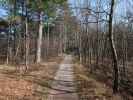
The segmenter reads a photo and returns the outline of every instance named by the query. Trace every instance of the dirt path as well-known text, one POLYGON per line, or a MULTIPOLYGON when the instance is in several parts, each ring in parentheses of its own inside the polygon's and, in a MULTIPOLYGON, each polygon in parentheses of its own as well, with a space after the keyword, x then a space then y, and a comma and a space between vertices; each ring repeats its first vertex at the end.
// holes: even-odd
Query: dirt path
POLYGON ((52 87, 51 85, 52 89, 50 91, 49 89, 49 94, 47 100, 78 100, 78 97, 75 91, 75 87, 74 80, 73 71, 72 56, 70 55, 66 55, 63 62, 62 63, 59 68, 59 70, 58 70, 54 79, 55 79, 53 82, 52 87))

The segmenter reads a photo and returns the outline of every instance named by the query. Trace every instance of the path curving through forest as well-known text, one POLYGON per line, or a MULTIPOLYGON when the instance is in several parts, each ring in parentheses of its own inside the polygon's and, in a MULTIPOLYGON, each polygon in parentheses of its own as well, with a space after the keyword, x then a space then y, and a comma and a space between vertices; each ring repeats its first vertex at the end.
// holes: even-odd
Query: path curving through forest
POLYGON ((74 81, 74 77, 73 73, 74 75, 72 60, 72 56, 70 55, 65 55, 65 57, 63 61, 59 67, 59 68, 57 72, 51 87, 53 88, 50 91, 49 89, 49 94, 47 100, 78 100, 78 95, 76 94, 76 90, 74 81))

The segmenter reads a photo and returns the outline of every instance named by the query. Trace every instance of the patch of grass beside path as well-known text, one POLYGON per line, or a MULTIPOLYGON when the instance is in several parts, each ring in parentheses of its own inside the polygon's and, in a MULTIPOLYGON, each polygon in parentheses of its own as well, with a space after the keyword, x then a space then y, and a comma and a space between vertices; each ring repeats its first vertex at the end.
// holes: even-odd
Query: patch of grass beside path
POLYGON ((98 81, 93 78, 89 73, 88 69, 84 67, 84 66, 77 63, 76 62, 74 66, 75 72, 75 77, 77 88, 78 95, 80 99, 81 100, 122 100, 121 96, 119 95, 113 95, 112 90, 111 88, 105 85, 105 84, 98 81))
POLYGON ((62 60, 62 57, 53 57, 55 58, 51 58, 46 62, 44 62, 40 64, 36 64, 30 65, 30 67, 27 73, 23 74, 19 73, 14 70, 16 69, 12 67, 14 66, 7 66, 4 68, 5 65, 1 65, 0 72, 0 100, 46 100, 48 92, 48 90, 57 70, 58 70, 59 65, 62 60))

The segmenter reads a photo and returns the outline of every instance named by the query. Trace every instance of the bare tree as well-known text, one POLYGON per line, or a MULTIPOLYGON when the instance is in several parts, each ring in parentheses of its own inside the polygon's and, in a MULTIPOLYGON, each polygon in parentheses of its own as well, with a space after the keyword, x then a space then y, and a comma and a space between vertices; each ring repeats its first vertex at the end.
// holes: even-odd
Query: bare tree
POLYGON ((113 15, 114 11, 115 0, 111 0, 111 6, 109 16, 109 31, 108 29, 109 35, 109 39, 112 53, 113 61, 114 76, 114 82, 113 91, 114 93, 118 92, 118 79, 119 81, 118 76, 118 63, 117 54, 114 41, 114 37, 112 29, 113 24, 112 26, 113 19, 113 15))
POLYGON ((39 16, 39 32, 37 42, 37 57, 36 62, 39 63, 41 62, 41 50, 42 46, 41 48, 42 44, 42 40, 43 28, 43 13, 44 12, 40 11, 39 16))

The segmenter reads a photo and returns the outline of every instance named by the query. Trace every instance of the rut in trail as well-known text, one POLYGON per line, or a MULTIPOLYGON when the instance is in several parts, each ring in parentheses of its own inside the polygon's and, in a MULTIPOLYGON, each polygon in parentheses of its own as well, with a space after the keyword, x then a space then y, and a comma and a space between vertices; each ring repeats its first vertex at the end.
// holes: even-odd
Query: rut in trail
POLYGON ((57 72, 51 87, 54 89, 49 90, 49 91, 48 99, 46 100, 78 100, 78 95, 76 93, 75 85, 74 81, 74 77, 73 73, 74 74, 73 70, 72 57, 71 55, 66 55, 64 59, 64 60, 59 67, 58 71, 57 72))

